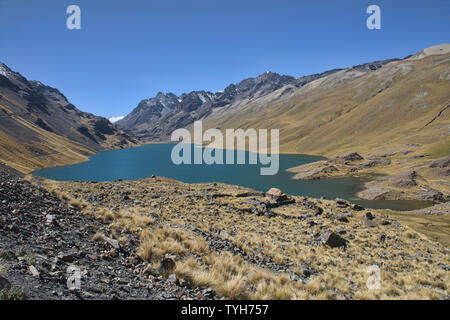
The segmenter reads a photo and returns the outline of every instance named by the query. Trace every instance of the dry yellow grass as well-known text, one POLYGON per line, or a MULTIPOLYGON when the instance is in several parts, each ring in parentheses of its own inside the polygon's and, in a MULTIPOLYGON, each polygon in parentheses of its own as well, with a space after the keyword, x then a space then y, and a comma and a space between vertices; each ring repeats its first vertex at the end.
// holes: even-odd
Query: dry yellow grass
MULTIPOLYGON (((46 182, 72 199, 87 201, 92 193, 101 193, 101 201, 91 202, 84 213, 92 214, 108 224, 112 232, 124 228, 138 234, 141 243, 136 249, 137 255, 157 269, 161 260, 168 254, 176 257, 175 275, 194 286, 213 288, 219 295, 237 299, 408 299, 441 299, 448 295, 449 274, 437 264, 449 265, 448 249, 411 228, 393 223, 369 228, 364 225, 365 211, 354 212, 348 223, 339 223, 325 216, 342 211, 333 201, 321 200, 319 204, 324 210, 323 216, 304 219, 296 219, 307 214, 307 209, 298 204, 274 209, 279 215, 273 218, 260 217, 247 213, 251 206, 241 197, 233 196, 248 190, 244 188, 221 184, 207 184, 191 185, 164 178, 120 182, 120 194, 116 190, 117 182, 105 183, 80 183, 46 182), (333 249, 314 242, 314 235, 338 228, 347 232, 343 236, 351 241, 347 250, 333 249), (368 267, 379 264, 381 271, 381 289, 369 290, 366 285, 369 277, 368 267), (260 262, 255 263, 235 252, 233 247, 224 250, 217 247, 220 239, 245 252, 247 256, 260 262), (131 200, 122 202, 122 191, 129 191, 131 200), (313 271, 310 277, 304 277, 305 265, 313 271), (226 194, 213 199, 206 195, 226 194), (384 242, 378 241, 381 233, 386 237, 384 242), (317 225, 310 225, 311 218, 316 221, 317 225)), ((389 219, 387 212, 382 210, 372 210, 378 222, 389 219)))

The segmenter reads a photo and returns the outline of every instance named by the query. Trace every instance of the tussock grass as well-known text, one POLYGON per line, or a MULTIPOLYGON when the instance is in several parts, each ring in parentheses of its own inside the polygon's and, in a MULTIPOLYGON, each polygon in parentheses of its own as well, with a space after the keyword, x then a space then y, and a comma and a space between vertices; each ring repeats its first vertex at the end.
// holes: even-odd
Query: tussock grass
MULTIPOLYGON (((280 216, 270 218, 244 213, 249 207, 244 199, 236 197, 218 197, 213 201, 201 195, 217 192, 233 194, 243 191, 237 187, 225 185, 215 186, 211 184, 187 185, 166 178, 159 181, 150 179, 121 183, 121 192, 126 189, 139 204, 117 208, 117 199, 121 200, 121 195, 116 196, 115 183, 92 184, 86 183, 58 183, 57 187, 72 198, 88 199, 93 192, 103 192, 103 202, 90 204, 86 211, 107 224, 113 239, 120 237, 124 228, 137 234, 140 240, 136 253, 143 260, 149 262, 156 270, 166 254, 174 257, 176 264, 175 275, 193 287, 212 288, 218 295, 233 299, 393 299, 415 298, 426 299, 443 298, 448 292, 449 275, 437 263, 450 264, 448 253, 442 245, 431 241, 425 236, 408 227, 394 224, 367 228, 364 223, 366 211, 354 212, 348 223, 341 223, 326 217, 330 212, 337 213, 345 209, 338 209, 333 201, 321 200, 320 205, 324 210, 323 216, 306 219, 294 219, 307 214, 306 209, 294 205, 274 209, 274 212, 293 217, 289 220, 280 216), (347 250, 315 244, 316 236, 326 230, 335 230, 339 227, 345 232, 344 237, 350 240, 347 250), (213 238, 220 238, 245 251, 248 256, 261 261, 271 261, 269 265, 250 262, 234 252, 210 246, 203 236, 203 232, 213 238), (381 264, 381 289, 369 290, 366 285, 369 277, 368 267, 381 264), (313 272, 308 276, 304 277, 305 265, 313 272), (385 235, 385 241, 379 242, 380 233, 385 235), (309 225, 309 219, 316 220, 316 225, 309 225), (196 194, 195 201, 185 195, 196 194), (145 190, 151 190, 151 201, 148 194, 145 190), (154 202, 162 203, 155 207, 154 202)), ((369 210, 380 220, 388 219, 383 210, 369 210)))

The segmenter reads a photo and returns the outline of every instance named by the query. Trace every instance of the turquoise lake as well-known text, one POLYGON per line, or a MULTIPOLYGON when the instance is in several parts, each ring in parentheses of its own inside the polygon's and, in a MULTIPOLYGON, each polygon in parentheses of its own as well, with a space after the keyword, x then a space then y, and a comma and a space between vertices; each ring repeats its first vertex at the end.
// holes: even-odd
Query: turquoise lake
MULTIPOLYGON (((128 149, 105 151, 90 157, 90 161, 72 165, 45 169, 33 172, 34 175, 60 181, 96 181, 101 182, 119 180, 133 180, 149 177, 153 175, 167 177, 189 183, 214 182, 220 182, 248 187, 260 191, 266 191, 272 187, 279 188, 288 194, 319 198, 323 196, 328 199, 343 198, 359 204, 369 208, 388 208, 396 210, 410 210, 430 206, 430 202, 414 201, 371 201, 358 199, 356 195, 362 189, 366 180, 352 177, 323 180, 305 181, 291 179, 293 173, 285 172, 286 169, 299 165, 325 159, 315 156, 296 154, 281 154, 279 158, 279 169, 278 174, 271 176, 260 176, 260 163, 255 165, 247 164, 224 165, 188 164, 174 165, 171 160, 171 151, 175 144, 150 144, 144 146, 128 149)), ((246 152, 247 160, 250 153, 246 152)))

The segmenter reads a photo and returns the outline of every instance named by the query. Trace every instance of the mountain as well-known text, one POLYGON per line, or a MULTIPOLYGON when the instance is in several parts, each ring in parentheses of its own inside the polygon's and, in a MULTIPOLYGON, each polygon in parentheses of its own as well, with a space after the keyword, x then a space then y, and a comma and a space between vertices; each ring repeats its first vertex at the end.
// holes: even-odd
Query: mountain
POLYGON ((402 59, 389 59, 338 69, 315 75, 298 78, 267 72, 255 78, 246 79, 238 84, 229 86, 222 92, 214 93, 197 91, 179 96, 160 93, 154 98, 142 101, 134 111, 117 124, 128 133, 148 141, 168 141, 171 133, 177 128, 185 127, 192 130, 193 120, 203 119, 203 129, 263 128, 280 130, 280 152, 285 153, 297 153, 321 155, 337 160, 316 163, 307 167, 293 168, 295 178, 308 179, 379 174, 389 176, 369 184, 361 196, 368 199, 445 201, 450 198, 449 175, 448 164, 439 169, 430 167, 435 159, 444 163, 450 149, 450 44, 444 44, 428 48, 402 59), (340 161, 342 155, 357 153, 365 160, 351 161, 340 161))
POLYGON ((277 74, 272 72, 266 72, 255 78, 249 78, 242 81, 237 84, 231 84, 222 91, 214 93, 205 91, 195 91, 177 96, 172 93, 164 93, 160 92, 153 98, 142 100, 134 110, 123 119, 117 122, 116 125, 131 135, 146 141, 168 140, 171 134, 175 129, 188 126, 196 120, 203 119, 209 116, 214 109, 221 108, 225 106, 240 106, 265 96, 279 89, 289 85, 295 88, 299 88, 312 81, 336 72, 339 70, 332 70, 321 74, 317 74, 299 78, 277 74))
POLYGON ((87 156, 101 150, 127 147, 136 145, 136 140, 119 130, 105 118, 81 111, 68 101, 66 97, 56 89, 43 84, 37 81, 29 81, 18 73, 13 71, 4 64, 0 62, 0 161, 22 172, 28 172, 42 167, 72 163, 86 160, 87 156))
POLYGON ((230 106, 216 109, 203 120, 204 131, 208 128, 280 128, 280 151, 286 153, 300 153, 327 156, 330 160, 291 169, 297 179, 316 179, 343 176, 365 176, 373 179, 378 175, 384 176, 369 182, 359 196, 366 199, 387 200, 419 200, 446 201, 450 199, 450 166, 448 160, 450 148, 450 45, 439 45, 424 50, 405 59, 390 61, 384 65, 372 64, 347 68, 308 83, 300 88, 293 88, 286 86, 267 95, 237 108, 230 106), (345 159, 356 152, 362 159, 345 159))
POLYGON ((389 60, 384 63, 375 63, 347 68, 309 82, 303 86, 298 88, 287 85, 265 96, 245 104, 237 108, 231 105, 216 109, 204 119, 204 127, 231 128, 280 128, 280 148, 282 152, 319 154, 329 156, 336 156, 344 152, 351 152, 357 149, 361 152, 383 152, 390 149, 407 148, 406 144, 421 144, 425 146, 423 152, 439 156, 448 152, 449 133, 450 75, 450 49, 439 50, 450 47, 445 45, 423 50, 430 53, 419 59, 421 53, 402 60, 389 60))

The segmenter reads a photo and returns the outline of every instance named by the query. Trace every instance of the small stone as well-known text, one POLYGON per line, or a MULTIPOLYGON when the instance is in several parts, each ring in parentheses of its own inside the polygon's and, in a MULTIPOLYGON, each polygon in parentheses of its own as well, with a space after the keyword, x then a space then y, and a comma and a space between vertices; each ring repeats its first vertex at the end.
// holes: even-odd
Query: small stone
POLYGON ((207 298, 213 297, 215 293, 213 289, 212 288, 209 288, 202 290, 203 297, 204 296, 207 298))
POLYGON ((49 215, 46 216, 46 225, 52 225, 54 220, 54 216, 49 214, 49 215))
POLYGON ((30 267, 29 265, 29 270, 33 277, 39 278, 40 276, 40 274, 38 270, 32 265, 30 267))
POLYGON ((369 220, 371 220, 375 219, 375 217, 371 212, 367 212, 366 214, 366 218, 369 220))
POLYGON ((176 283, 177 282, 177 278, 175 274, 170 274, 172 275, 169 275, 167 280, 170 282, 176 283))
POLYGON ((357 211, 361 211, 365 210, 365 208, 357 204, 353 204, 352 207, 353 210, 357 211))
POLYGON ((73 262, 75 259, 73 255, 69 254, 62 254, 57 257, 64 262, 69 263, 73 262))
POLYGON ((347 218, 347 217, 341 215, 337 215, 336 219, 341 222, 348 223, 349 221, 347 218))
POLYGON ((376 222, 372 220, 366 220, 365 223, 366 226, 372 228, 377 226, 376 222))
POLYGON ((117 240, 113 239, 110 238, 104 235, 102 237, 104 241, 112 246, 113 248, 118 249, 120 248, 119 243, 117 240))
POLYGON ((143 272, 145 275, 149 275, 156 276, 157 274, 156 270, 149 264, 148 264, 143 271, 143 272))

